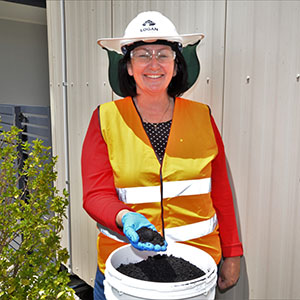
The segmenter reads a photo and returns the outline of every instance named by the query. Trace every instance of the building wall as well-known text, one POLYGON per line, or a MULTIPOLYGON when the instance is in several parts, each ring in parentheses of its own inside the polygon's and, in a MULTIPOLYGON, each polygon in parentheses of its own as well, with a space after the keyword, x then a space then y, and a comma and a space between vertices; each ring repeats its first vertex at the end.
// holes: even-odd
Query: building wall
POLYGON ((46 11, 44 8, 31 7, 20 4, 11 3, 0 1, 0 92, 0 103, 5 104, 37 105, 42 106, 49 106, 50 101, 49 92, 48 46, 47 39, 47 34, 46 11))
POLYGON ((299 279, 300 259, 299 249, 300 241, 299 201, 300 197, 300 114, 300 79, 296 79, 300 74, 300 1, 229 1, 227 7, 226 44, 224 94, 223 136, 227 151, 227 155, 234 182, 248 274, 251 299, 300 299, 300 292, 298 286, 299 279))
POLYGON ((95 42, 99 37, 122 36, 124 28, 138 12, 146 10, 159 10, 172 20, 180 33, 203 32, 206 36, 197 49, 201 62, 201 73, 196 85, 184 96, 210 105, 212 112, 223 135, 234 196, 238 225, 245 252, 242 262, 241 278, 236 286, 226 293, 217 295, 217 299, 299 299, 300 295, 296 285, 299 279, 299 260, 300 226, 297 216, 299 210, 300 168, 299 116, 300 112, 300 80, 296 77, 300 72, 299 43, 300 1, 175 1, 170 0, 160 1, 73 1, 65 0, 65 4, 66 70, 66 83, 62 75, 62 61, 61 1, 47 1, 47 9, 50 73, 50 87, 54 150, 59 156, 59 185, 68 187, 70 194, 70 231, 64 231, 64 242, 71 247, 71 270, 92 285, 96 267, 96 239, 97 233, 95 222, 89 218, 82 208, 80 156, 83 139, 93 110, 100 104, 117 98, 109 87, 107 72, 108 64, 106 54, 95 42), (69 151, 67 156, 65 142, 69 151))

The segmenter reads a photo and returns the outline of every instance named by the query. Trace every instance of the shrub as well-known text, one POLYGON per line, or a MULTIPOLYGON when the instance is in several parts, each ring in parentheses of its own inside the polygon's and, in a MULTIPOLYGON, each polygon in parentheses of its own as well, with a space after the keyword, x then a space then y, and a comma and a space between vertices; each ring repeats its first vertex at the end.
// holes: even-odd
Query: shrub
POLYGON ((61 196, 53 184, 58 176, 54 170, 57 158, 50 155, 50 147, 44 147, 41 140, 34 140, 32 147, 27 143, 21 143, 19 136, 21 131, 13 126, 11 130, 0 134, 0 299, 14 299, 18 300, 29 299, 74 299, 74 291, 68 287, 69 278, 66 271, 60 271, 60 265, 68 260, 68 253, 66 249, 61 247, 59 233, 63 227, 63 219, 65 215, 65 210, 68 204, 66 191, 61 196), (11 248, 11 243, 15 238, 20 238, 20 246, 16 249, 11 248), (22 162, 20 155, 20 147, 29 156, 22 162))

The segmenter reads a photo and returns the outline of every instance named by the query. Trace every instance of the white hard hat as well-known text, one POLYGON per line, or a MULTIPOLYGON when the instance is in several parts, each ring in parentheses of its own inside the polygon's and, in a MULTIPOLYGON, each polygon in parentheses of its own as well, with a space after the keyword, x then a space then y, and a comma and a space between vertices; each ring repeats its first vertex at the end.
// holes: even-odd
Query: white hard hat
POLYGON ((139 41, 150 42, 159 40, 163 40, 180 43, 183 46, 196 42, 204 38, 204 35, 200 33, 188 34, 178 34, 178 33, 173 23, 166 17, 159 12, 153 11, 147 11, 139 14, 129 23, 126 29, 123 37, 117 38, 103 38, 96 41, 101 47, 116 51, 117 52, 122 53, 121 48, 125 46, 132 44, 139 41))

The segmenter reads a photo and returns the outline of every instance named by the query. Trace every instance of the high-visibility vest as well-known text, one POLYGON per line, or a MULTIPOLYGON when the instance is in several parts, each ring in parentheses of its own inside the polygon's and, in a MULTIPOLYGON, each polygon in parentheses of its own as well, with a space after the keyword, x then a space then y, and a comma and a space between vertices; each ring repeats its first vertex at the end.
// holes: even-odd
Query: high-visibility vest
MULTIPOLYGON (((216 213, 210 196, 211 186, 211 162, 216 157, 218 150, 213 130, 211 125, 209 108, 203 104, 181 98, 176 98, 174 108, 172 123, 162 165, 158 160, 131 98, 129 97, 101 105, 99 111, 102 136, 107 145, 110 162, 113 170, 114 181, 119 199, 125 203, 135 211, 144 215, 156 228, 160 232, 164 231, 167 242, 176 241, 195 246, 209 253, 218 264, 221 257, 221 250, 216 213)), ((100 270, 104 272, 106 259, 112 251, 128 242, 125 237, 117 234, 98 224, 100 231, 98 238, 98 263, 100 270)))

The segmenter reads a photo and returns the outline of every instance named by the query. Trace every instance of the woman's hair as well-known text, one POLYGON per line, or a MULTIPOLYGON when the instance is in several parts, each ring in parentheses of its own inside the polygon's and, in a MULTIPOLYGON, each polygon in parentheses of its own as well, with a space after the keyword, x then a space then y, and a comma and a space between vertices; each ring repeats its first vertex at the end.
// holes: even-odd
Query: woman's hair
MULTIPOLYGON (((156 44, 166 44, 170 46, 176 52, 175 65, 176 71, 176 75, 172 79, 168 87, 167 92, 169 96, 173 97, 177 97, 183 94, 188 88, 188 79, 187 66, 184 58, 178 46, 178 43, 172 43, 164 41, 157 41, 156 44)), ((129 47, 128 48, 124 56, 120 59, 118 69, 119 84, 120 90, 124 96, 129 96, 133 97, 137 95, 136 90, 136 84, 134 78, 128 74, 127 63, 130 62, 130 52, 142 43, 138 42, 129 47)))

